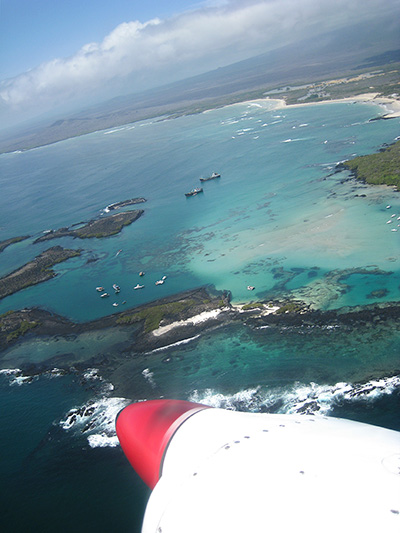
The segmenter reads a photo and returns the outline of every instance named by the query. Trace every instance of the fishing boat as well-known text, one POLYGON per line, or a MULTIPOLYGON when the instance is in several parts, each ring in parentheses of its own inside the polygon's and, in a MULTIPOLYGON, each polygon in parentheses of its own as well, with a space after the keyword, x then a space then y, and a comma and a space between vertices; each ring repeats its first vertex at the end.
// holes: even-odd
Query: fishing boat
POLYGON ((211 176, 203 178, 200 178, 200 181, 203 182, 204 182, 218 178, 222 177, 221 176, 219 173, 213 172, 211 176))
POLYGON ((197 195, 199 193, 203 192, 203 189, 199 187, 197 187, 186 193, 185 192, 185 196, 188 197, 197 195))

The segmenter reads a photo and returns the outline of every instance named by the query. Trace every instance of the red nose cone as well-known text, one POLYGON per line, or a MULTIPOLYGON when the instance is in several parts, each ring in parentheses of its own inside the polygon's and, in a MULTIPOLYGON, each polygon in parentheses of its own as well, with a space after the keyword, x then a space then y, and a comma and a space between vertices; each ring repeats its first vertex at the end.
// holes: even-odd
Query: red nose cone
POLYGON ((203 405, 179 400, 153 400, 129 405, 119 413, 116 423, 116 431, 123 450, 134 469, 150 488, 154 488, 160 477, 164 453, 171 438, 180 425, 192 415, 208 407, 203 405))

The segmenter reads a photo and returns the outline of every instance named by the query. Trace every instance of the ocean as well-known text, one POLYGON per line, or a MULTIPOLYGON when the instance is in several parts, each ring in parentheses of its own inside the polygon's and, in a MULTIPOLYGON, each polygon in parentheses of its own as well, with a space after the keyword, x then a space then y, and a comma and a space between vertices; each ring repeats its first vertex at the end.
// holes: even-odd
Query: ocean
MULTIPOLYGON (((274 108, 274 102, 266 100, 238 104, 168 121, 163 117, 94 133, 23 152, 0 155, 0 241, 25 234, 30 238, 6 248, 0 255, 0 276, 6 275, 53 245, 82 249, 82 255, 55 266, 57 277, 0 300, 0 312, 37 306, 82 323, 203 285, 231 291, 233 304, 284 297, 299 297, 318 310, 329 311, 400 300, 399 248, 400 196, 392 188, 368 186, 351 178, 347 172, 335 172, 337 163, 353 156, 372 153, 400 136, 400 119, 372 120, 384 112, 374 104, 344 102, 302 107, 274 108), (84 222, 103 215, 107 205, 135 197, 146 197, 143 217, 110 238, 81 240, 66 237, 45 243, 32 243, 45 231, 84 222), (185 194, 213 172, 220 172, 222 177, 202 184, 203 193, 186 199, 185 194), (95 288, 102 285, 111 294, 114 282, 122 288, 119 294, 102 300, 95 288), (132 290, 139 281, 145 285, 144 290, 132 290), (163 276, 167 276, 163 286, 154 283, 163 276)), ((114 429, 115 415, 131 401, 163 397, 187 399, 225 408, 262 412, 310 412, 354 419, 400 430, 400 331, 395 321, 367 322, 345 326, 253 328, 235 324, 208 331, 175 346, 125 359, 115 371, 119 394, 90 362, 122 351, 130 339, 118 329, 65 337, 35 338, 33 333, 0 355, 2 513, 3 531, 97 531, 139 532, 149 490, 131 469, 118 445, 114 429), (64 354, 73 354, 84 369, 25 376, 18 368, 64 354)))

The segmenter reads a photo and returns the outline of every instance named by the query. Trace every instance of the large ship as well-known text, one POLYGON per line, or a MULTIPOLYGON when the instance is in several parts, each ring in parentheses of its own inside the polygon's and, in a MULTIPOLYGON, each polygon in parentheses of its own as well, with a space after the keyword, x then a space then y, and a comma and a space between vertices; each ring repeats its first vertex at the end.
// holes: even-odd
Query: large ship
POLYGON ((203 192, 203 189, 199 187, 197 187, 193 189, 189 192, 184 194, 187 197, 194 196, 198 194, 199 193, 203 192))
POLYGON ((213 172, 211 176, 203 178, 200 178, 200 181, 203 182, 211 180, 218 178, 222 177, 221 176, 219 173, 213 172))

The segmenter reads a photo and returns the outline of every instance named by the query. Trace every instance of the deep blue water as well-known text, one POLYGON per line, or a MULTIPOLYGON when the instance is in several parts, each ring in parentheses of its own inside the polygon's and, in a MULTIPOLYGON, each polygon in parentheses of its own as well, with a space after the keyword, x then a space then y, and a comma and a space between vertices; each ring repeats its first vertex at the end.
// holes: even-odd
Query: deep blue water
MULTIPOLYGON (((81 322, 205 284, 232 291, 233 303, 290 294, 300 296, 319 308, 327 309, 398 300, 400 291, 399 236, 400 197, 391 188, 367 187, 333 173, 336 163, 355 154, 370 153, 399 136, 400 119, 368 122, 381 112, 374 105, 344 104, 273 110, 268 103, 240 104, 194 116, 138 124, 92 134, 21 153, 0 155, 0 240, 19 235, 31 235, 28 240, 8 247, 0 256, 0 275, 7 274, 53 244, 84 249, 82 256, 56 266, 57 277, 0 301, 0 312, 37 305, 81 322), (116 236, 106 239, 80 241, 66 238, 34 245, 32 241, 46 229, 55 229, 97 217, 108 204, 138 196, 146 197, 144 216, 116 236), (184 194, 215 170, 223 177, 203 184, 203 194, 187 199, 184 194), (102 300, 94 288, 101 284, 110 293, 113 282, 121 286, 121 294, 102 300), (141 270, 146 271, 143 290, 134 291, 141 270), (166 284, 157 287, 154 282, 166 274, 166 284)), ((303 408, 400 429, 399 411, 400 373, 400 333, 395 326, 384 329, 285 331, 251 330, 241 327, 227 328, 206 334, 186 344, 130 360, 119 371, 129 378, 128 394, 121 398, 96 373, 44 376, 27 383, 20 374, 0 374, 2 478, 5 531, 139 531, 148 492, 115 446, 114 415, 128 401, 160 396, 192 399, 223 407, 257 411, 296 412, 303 408), (94 404, 94 415, 72 421, 70 409, 94 404), (88 420, 94 427, 85 431, 88 420)), ((83 359, 117 350, 127 340, 120 331, 66 339, 28 340, 2 354, 1 369, 14 369, 29 361, 38 362, 63 353, 73 353, 83 359)))

